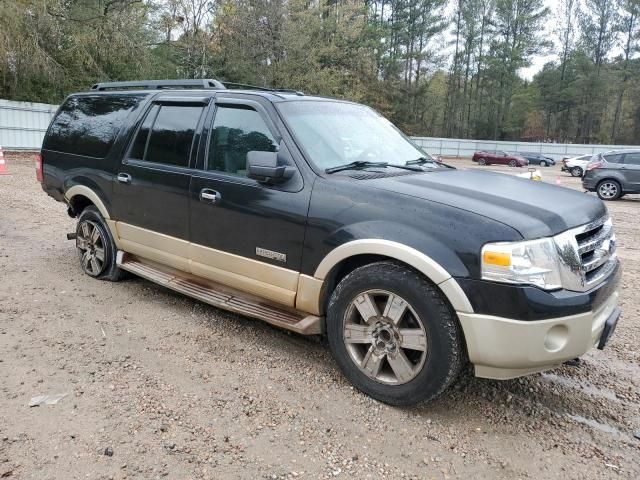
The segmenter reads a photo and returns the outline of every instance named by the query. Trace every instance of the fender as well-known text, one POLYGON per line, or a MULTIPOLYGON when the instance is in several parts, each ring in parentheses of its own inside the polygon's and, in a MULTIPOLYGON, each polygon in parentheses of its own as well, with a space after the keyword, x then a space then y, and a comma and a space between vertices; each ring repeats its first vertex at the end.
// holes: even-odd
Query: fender
POLYGON ((100 197, 92 190, 88 187, 83 185, 74 185, 67 190, 64 195, 67 201, 71 201, 73 197, 78 195, 82 195, 88 198, 98 209, 105 220, 111 220, 109 213, 100 197))
POLYGON ((342 261, 353 256, 365 254, 375 254, 395 259, 411 266, 423 274, 440 288, 454 309, 459 312, 472 313, 473 309, 467 297, 455 279, 437 262, 430 257, 413 248, 398 242, 374 238, 356 240, 345 243, 332 250, 322 259, 313 276, 301 275, 298 288, 298 296, 296 306, 300 309, 314 313, 320 311, 321 294, 326 278, 333 268, 342 261))

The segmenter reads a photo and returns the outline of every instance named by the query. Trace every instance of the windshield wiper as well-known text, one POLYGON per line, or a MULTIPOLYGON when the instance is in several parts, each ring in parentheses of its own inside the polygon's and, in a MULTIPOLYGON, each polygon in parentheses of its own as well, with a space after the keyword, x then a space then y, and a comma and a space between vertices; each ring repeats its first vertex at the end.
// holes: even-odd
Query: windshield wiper
POLYGON ((421 165, 427 163, 437 163, 432 159, 431 159, 425 157, 419 157, 419 158, 412 160, 407 161, 404 165, 421 165))
POLYGON ((353 161, 353 162, 346 164, 338 166, 325 169, 325 173, 330 174, 338 172, 345 170, 362 168, 371 167, 387 167, 389 162, 381 162, 359 161, 353 161))

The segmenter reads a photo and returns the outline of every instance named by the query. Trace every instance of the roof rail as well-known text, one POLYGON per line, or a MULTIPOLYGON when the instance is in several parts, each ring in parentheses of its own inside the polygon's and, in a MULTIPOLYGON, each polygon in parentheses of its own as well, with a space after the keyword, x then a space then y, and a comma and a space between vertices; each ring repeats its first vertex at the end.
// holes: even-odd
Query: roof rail
POLYGON ((97 91, 114 90, 139 89, 180 89, 185 88, 208 89, 223 89, 227 88, 219 81, 214 79, 181 79, 179 80, 149 80, 129 81, 107 82, 97 83, 91 86, 91 90, 97 91))
POLYGON ((262 87, 254 85, 248 84, 239 83, 222 81, 221 83, 226 87, 242 88, 256 90, 273 92, 278 93, 289 93, 294 94, 300 96, 304 96, 304 92, 298 91, 291 89, 277 89, 266 87, 262 87))

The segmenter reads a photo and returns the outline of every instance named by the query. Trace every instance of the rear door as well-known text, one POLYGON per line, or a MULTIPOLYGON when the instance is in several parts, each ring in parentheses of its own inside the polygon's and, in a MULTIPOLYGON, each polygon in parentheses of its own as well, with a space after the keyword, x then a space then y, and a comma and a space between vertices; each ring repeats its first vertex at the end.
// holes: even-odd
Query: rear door
POLYGON ((192 157, 197 149, 199 134, 208 98, 165 97, 155 99, 140 122, 121 163, 116 172, 114 191, 114 209, 118 234, 125 250, 182 269, 188 268, 189 206, 189 187, 191 176, 192 157))
POLYGON ((623 185, 623 190, 631 190, 635 192, 640 192, 640 152, 633 152, 631 153, 626 153, 622 164, 621 169, 626 185, 623 185))
POLYGON ((256 100, 232 98, 217 98, 214 114, 206 121, 207 142, 203 141, 203 155, 201 167, 192 177, 190 192, 191 267, 193 273, 247 292, 290 306, 294 304, 300 267, 306 222, 312 183, 306 184, 289 152, 292 147, 285 143, 267 110, 270 106, 256 100), (246 164, 247 151, 279 151, 288 165, 296 168, 296 174, 286 183, 279 185, 268 185, 247 177, 246 164))

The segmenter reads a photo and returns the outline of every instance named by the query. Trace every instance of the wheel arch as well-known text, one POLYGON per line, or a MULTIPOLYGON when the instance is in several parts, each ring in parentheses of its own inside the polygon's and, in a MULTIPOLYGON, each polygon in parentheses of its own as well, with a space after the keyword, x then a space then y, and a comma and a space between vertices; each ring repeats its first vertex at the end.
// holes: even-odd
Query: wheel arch
POLYGON ((105 220, 110 220, 110 215, 104 203, 95 191, 84 185, 74 185, 65 192, 65 198, 73 210, 76 215, 89 205, 95 205, 105 220))
POLYGON ((318 290, 317 300, 314 302, 319 313, 324 313, 331 293, 340 280, 352 271, 361 266, 379 261, 390 260, 395 260, 417 271, 439 288, 454 311, 473 312, 473 308, 463 290, 456 281, 437 261, 423 253, 411 247, 398 242, 381 239, 362 239, 351 241, 339 246, 326 255, 317 267, 313 277, 317 285, 322 285, 318 290))

